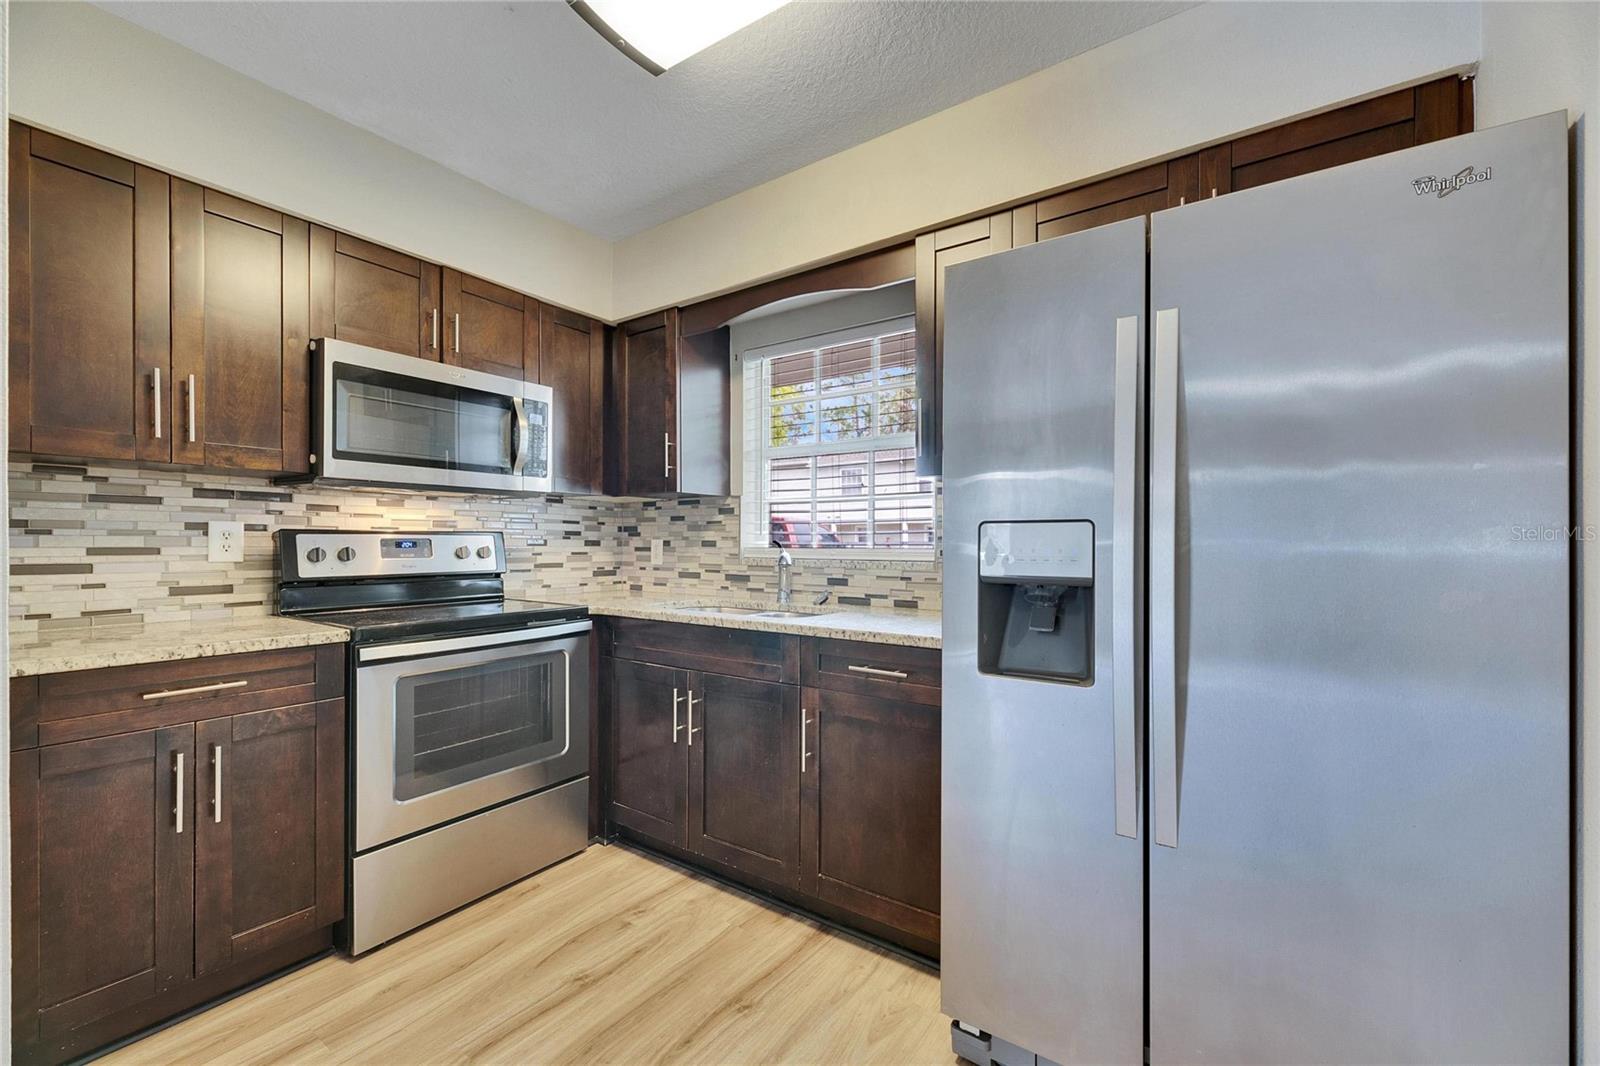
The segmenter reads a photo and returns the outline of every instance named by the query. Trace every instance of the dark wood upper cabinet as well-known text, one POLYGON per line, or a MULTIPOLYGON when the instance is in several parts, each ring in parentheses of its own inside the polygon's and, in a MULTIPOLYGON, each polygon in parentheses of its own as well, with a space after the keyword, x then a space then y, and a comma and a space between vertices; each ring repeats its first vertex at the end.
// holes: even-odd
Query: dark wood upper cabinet
POLYGON ((10 128, 9 189, 9 295, 10 447, 16 451, 76 458, 165 461, 170 457, 173 427, 164 417, 171 376, 168 302, 169 178, 163 173, 13 122, 10 128))
POLYGON ((310 234, 311 336, 330 337, 398 353, 440 361, 445 334, 441 311, 441 282, 439 266, 314 224, 310 234))
POLYGON ((554 491, 563 493, 600 494, 603 490, 603 449, 605 406, 606 327, 598 321, 551 305, 539 305, 538 382, 552 388, 554 405, 551 450, 554 491))
POLYGON ((308 470, 310 400, 309 227, 306 222, 176 178, 172 184, 172 394, 173 462, 223 469, 300 472, 308 470))
POLYGON ((945 272, 949 266, 1012 248, 1011 212, 1003 212, 919 236, 915 247, 918 417, 918 474, 938 475, 942 468, 941 418, 942 352, 944 330, 945 272))
POLYGON ((794 885, 799 866, 799 690, 796 686, 693 672, 687 676, 686 725, 690 786, 688 847, 696 853, 775 884, 794 885))
POLYGON ((445 266, 442 270, 442 349, 444 362, 488 373, 524 380, 537 380, 540 360, 540 337, 537 300, 445 266))
POLYGON ((684 734, 684 705, 688 683, 685 671, 622 659, 612 659, 605 662, 611 673, 609 691, 611 695, 609 773, 610 819, 652 839, 676 847, 686 847, 687 801, 687 746, 684 734))
POLYGON ((111 1015, 189 979, 193 955, 194 822, 194 727, 185 724, 15 752, 12 757, 14 1035, 20 1045, 51 1041, 73 1029, 111 1015))
POLYGON ((940 847, 940 723, 938 706, 881 695, 807 688, 805 695, 807 757, 802 782, 801 889, 809 894, 937 945, 939 938, 940 847))
POLYGON ((614 435, 619 444, 613 494, 629 496, 680 495, 727 496, 731 486, 729 434, 731 368, 727 327, 681 336, 678 309, 669 309, 623 323, 616 329, 614 435))
POLYGON ((946 267, 984 255, 1351 162, 1470 131, 1473 127, 1472 80, 1452 76, 1265 129, 1200 151, 1076 186, 1008 210, 920 235, 916 241, 919 420, 918 473, 936 475, 942 470, 941 395, 946 267))
POLYGON ((205 721, 196 725, 200 798, 196 831, 195 972, 209 974, 343 918, 343 832, 344 732, 341 700, 329 700, 205 721))

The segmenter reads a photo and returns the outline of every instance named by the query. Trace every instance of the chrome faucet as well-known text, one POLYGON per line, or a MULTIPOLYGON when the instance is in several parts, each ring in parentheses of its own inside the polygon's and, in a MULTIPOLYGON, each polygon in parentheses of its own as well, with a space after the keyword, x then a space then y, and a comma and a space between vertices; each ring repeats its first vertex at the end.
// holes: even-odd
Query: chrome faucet
POLYGON ((789 551, 774 541, 774 546, 780 547, 777 558, 778 584, 777 600, 780 607, 785 607, 791 604, 792 596, 792 580, 793 558, 789 551))

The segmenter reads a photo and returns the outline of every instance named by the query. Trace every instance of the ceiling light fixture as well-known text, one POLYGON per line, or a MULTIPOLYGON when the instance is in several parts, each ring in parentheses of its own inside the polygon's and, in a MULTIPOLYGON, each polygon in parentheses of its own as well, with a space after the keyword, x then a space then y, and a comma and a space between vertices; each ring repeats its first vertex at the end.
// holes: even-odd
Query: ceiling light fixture
POLYGON ((609 42, 653 75, 661 75, 666 69, 752 23, 784 4, 788 0, 568 0, 569 5, 609 42))

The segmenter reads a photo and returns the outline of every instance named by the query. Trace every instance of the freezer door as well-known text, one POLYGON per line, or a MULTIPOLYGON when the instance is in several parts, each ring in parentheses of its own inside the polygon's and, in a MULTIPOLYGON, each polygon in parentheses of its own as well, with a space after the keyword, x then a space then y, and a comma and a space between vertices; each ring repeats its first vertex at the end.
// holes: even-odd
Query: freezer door
POLYGON ((1058 1063, 1142 1063, 1142 847, 1137 775, 1138 585, 1136 496, 1145 283, 1145 221, 1139 218, 952 267, 946 316, 944 446, 942 993, 945 1013, 1058 1063), (987 537, 991 578, 1012 576, 1007 564, 1034 577, 1071 572, 1061 614, 1091 598, 1089 678, 1085 684, 979 672, 979 524, 1047 522, 1062 526, 1009 528, 1012 538, 987 537), (1092 588, 1083 583, 1082 534, 1092 543, 1092 588))
POLYGON ((1559 113, 1156 214, 1151 239, 1150 727, 1149 1006, 1152 1063, 1562 1063, 1569 1055, 1570 572, 1567 126, 1559 113))

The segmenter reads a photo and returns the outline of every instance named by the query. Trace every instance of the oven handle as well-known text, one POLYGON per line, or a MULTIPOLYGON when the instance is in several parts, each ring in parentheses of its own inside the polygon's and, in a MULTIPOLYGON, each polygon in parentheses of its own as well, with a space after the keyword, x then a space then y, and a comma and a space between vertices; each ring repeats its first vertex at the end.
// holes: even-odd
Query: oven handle
POLYGON ((592 620, 506 632, 483 633, 466 636, 418 641, 364 648, 358 650, 358 662, 364 664, 445 652, 477 650, 492 647, 526 643, 533 644, 553 639, 592 631, 592 620))

